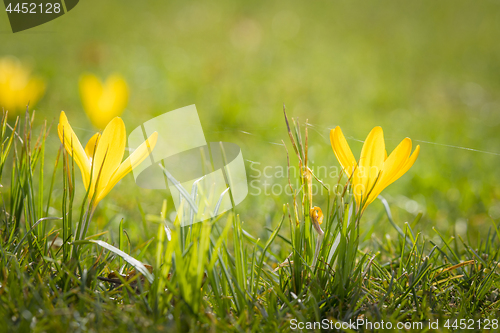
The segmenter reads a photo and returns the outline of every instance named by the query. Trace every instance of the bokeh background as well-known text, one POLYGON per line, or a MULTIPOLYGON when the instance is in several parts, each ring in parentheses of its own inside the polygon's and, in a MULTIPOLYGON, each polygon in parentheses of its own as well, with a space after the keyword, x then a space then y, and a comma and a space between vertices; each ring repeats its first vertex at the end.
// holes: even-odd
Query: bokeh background
MULTIPOLYGON (((83 112, 78 90, 78 78, 82 73, 91 72, 103 78, 115 72, 125 76, 130 89, 130 101, 123 116, 128 132, 154 116, 195 103, 208 141, 229 141, 239 144, 246 160, 249 180, 257 180, 263 190, 262 195, 251 195, 237 208, 246 228, 263 237, 267 231, 262 227, 274 225, 282 213, 282 204, 291 200, 284 195, 264 195, 264 179, 249 166, 262 170, 267 166, 286 166, 286 152, 279 143, 288 141, 282 110, 285 103, 288 115, 308 124, 311 160, 315 166, 338 166, 328 140, 329 129, 340 125, 357 157, 364 139, 373 126, 383 126, 389 152, 406 136, 422 146, 420 157, 409 172, 383 192, 399 225, 412 221, 420 211, 424 214, 415 229, 435 238, 432 228, 478 239, 500 216, 500 12, 500 2, 491 0, 478 2, 464 1, 322 1, 168 1, 82 0, 74 10, 56 20, 24 32, 12 34, 5 13, 0 15, 0 56, 16 56, 47 81, 47 91, 36 107, 38 125, 45 119, 55 123, 61 109, 66 112, 78 135, 86 141, 95 131, 83 112)), ((129 231, 140 225, 139 201, 155 229, 154 221, 168 192, 139 189, 129 174, 99 206, 98 229, 114 230, 122 216, 129 231)), ((382 212, 382 204, 377 201, 369 207, 364 218, 366 230, 373 230, 377 238, 393 232, 382 212)), ((51 131, 45 169, 50 170, 59 145, 58 137, 51 131)), ((57 215, 62 186, 56 187, 53 214, 57 215)), ((286 178, 266 179, 269 184, 286 184, 286 178)), ((325 207, 325 196, 315 197, 317 205, 325 207)), ((174 208, 169 198, 169 217, 174 216, 174 208)), ((323 178, 327 184, 335 184, 337 179, 323 178)))

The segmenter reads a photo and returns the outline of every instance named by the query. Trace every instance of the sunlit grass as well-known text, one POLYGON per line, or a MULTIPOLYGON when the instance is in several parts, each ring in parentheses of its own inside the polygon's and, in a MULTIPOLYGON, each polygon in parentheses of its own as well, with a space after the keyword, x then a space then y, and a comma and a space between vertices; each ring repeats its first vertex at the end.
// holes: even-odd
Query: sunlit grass
MULTIPOLYGON (((6 104, 0 97, 0 106, 10 110, 1 127, 0 179, 2 200, 0 220, 0 322, 20 331, 72 331, 217 330, 288 331, 290 320, 345 319, 361 315, 373 321, 422 320, 498 317, 498 224, 500 220, 499 157, 500 25, 497 3, 459 1, 401 3, 390 1, 368 3, 363 1, 259 2, 249 5, 243 1, 197 2, 151 1, 147 8, 140 1, 86 0, 72 13, 29 32, 11 34, 6 19, 0 23, 3 28, 1 58, 14 56, 46 84, 43 97, 30 100, 29 108, 37 110, 33 123, 23 115, 18 123, 15 116, 25 111, 27 103, 6 104), (129 129, 160 114, 196 102, 207 141, 229 141, 241 146, 249 179, 261 189, 288 188, 289 178, 276 170, 286 170, 287 156, 295 172, 289 177, 297 198, 283 193, 250 195, 233 210, 215 220, 182 229, 168 191, 139 189, 131 176, 124 177, 97 206, 84 241, 75 239, 86 193, 77 164, 63 152, 56 128, 60 111, 65 110, 80 141, 87 142, 103 124, 87 119, 103 110, 121 116, 129 129), (340 125, 355 156, 360 156, 365 136, 375 125, 384 127, 387 151, 391 152, 406 135, 423 148, 415 165, 368 207, 356 223, 347 224, 352 203, 347 186, 345 197, 324 191, 310 199, 305 187, 326 188, 301 166, 288 135, 281 108, 286 103, 293 134, 308 132, 308 165, 314 172, 318 166, 338 166, 328 140, 330 130, 340 125), (83 94, 79 79, 84 72, 103 79, 97 93, 83 94), (129 89, 105 88, 105 79, 119 72, 129 89), (109 91, 117 90, 122 97, 117 105, 102 109, 94 104, 100 99, 110 106, 109 91), (339 233, 344 236, 336 247, 346 252, 334 254, 330 251, 339 233), (302 125, 294 130, 291 117, 302 125), (267 166, 272 178, 261 175, 267 166), (109 15, 119 8, 120 15, 109 15)), ((314 174, 327 188, 346 185, 347 179, 314 174)))
MULTIPOLYGON (((1 123, 2 145, 1 159, 3 208, 0 235, 1 266, 0 273, 0 316, 8 327, 19 330, 50 331, 84 330, 115 331, 173 330, 178 331, 251 331, 290 330, 290 319, 306 322, 327 319, 333 322, 360 319, 390 322, 423 322, 441 320, 443 331, 445 319, 497 319, 500 302, 498 291, 499 230, 493 222, 487 236, 474 248, 460 237, 443 236, 436 230, 424 234, 414 231, 420 222, 421 213, 409 224, 393 219, 389 204, 383 198, 384 212, 375 223, 383 223, 386 218, 394 228, 396 237, 379 239, 361 225, 367 221, 352 194, 352 186, 346 177, 338 179, 341 191, 334 192, 327 189, 327 205, 319 209, 310 189, 314 182, 327 187, 308 167, 309 135, 294 118, 287 122, 292 151, 299 163, 298 187, 292 177, 288 180, 293 194, 286 202, 271 224, 269 237, 260 240, 247 230, 239 208, 200 223, 182 227, 182 219, 189 218, 189 210, 185 210, 172 221, 167 217, 168 207, 165 199, 158 215, 148 216, 141 212, 143 221, 128 229, 121 220, 118 227, 79 237, 87 196, 80 203, 75 180, 75 162, 67 153, 46 152, 45 143, 49 130, 43 126, 40 132, 31 130, 33 118, 29 113, 11 127, 5 115, 1 123), (62 184, 62 195, 44 195, 48 186, 52 194, 62 184), (155 235, 148 234, 152 224, 157 230, 155 235), (439 237, 439 243, 428 239, 429 235, 439 237), (131 238, 130 232, 147 234, 131 238), (62 178, 63 182, 55 182, 53 178, 62 178)), ((283 159, 293 161, 285 149, 283 159)))

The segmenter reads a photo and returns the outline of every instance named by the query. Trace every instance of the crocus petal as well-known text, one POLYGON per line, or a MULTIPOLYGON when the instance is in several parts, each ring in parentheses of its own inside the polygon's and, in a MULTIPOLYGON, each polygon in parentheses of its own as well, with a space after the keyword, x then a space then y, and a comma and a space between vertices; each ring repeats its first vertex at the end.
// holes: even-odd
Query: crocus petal
POLYGON ((420 148, 419 144, 417 146, 412 154, 398 172, 389 180, 387 185, 391 184, 392 183, 398 179, 404 174, 408 171, 415 162, 419 154, 420 148))
POLYGON ((63 110, 60 115, 60 118, 58 126, 58 132, 60 140, 64 143, 64 146, 67 151, 74 159, 81 171, 83 180, 87 189, 89 183, 90 175, 90 163, 84 150, 81 144, 69 123, 65 114, 63 110))
POLYGON ((93 122, 99 125, 101 129, 113 118, 121 115, 126 106, 128 99, 128 88, 124 79, 118 75, 111 75, 106 81, 102 87, 102 94, 98 97, 97 104, 98 114, 94 116, 93 122))
POLYGON ((361 152, 360 163, 359 161, 360 166, 369 167, 378 167, 379 171, 382 170, 385 154, 385 145, 382 128, 379 125, 370 132, 365 141, 361 152))
POLYGON ((113 175, 106 186, 98 196, 98 200, 104 198, 115 185, 126 175, 134 168, 144 161, 151 153, 155 146, 158 138, 158 133, 154 132, 151 136, 134 151, 120 166, 113 175))
POLYGON ((94 158, 94 154, 100 139, 101 135, 100 133, 96 133, 91 137, 87 143, 86 148, 85 146, 85 151, 89 159, 93 159, 94 158))
POLYGON ((124 154, 126 139, 126 133, 125 126, 122 119, 116 116, 105 128, 99 140, 92 165, 92 182, 94 186, 98 182, 97 188, 101 189, 105 187, 113 174, 119 167, 124 154))
MULTIPOLYGON (((417 158, 420 150, 418 145, 410 157, 412 145, 410 138, 404 139, 394 150, 388 157, 385 147, 385 142, 383 136, 383 132, 381 127, 375 127, 369 134, 363 146, 360 159, 359 164, 351 178, 352 191, 356 202, 362 211, 372 202, 373 202, 384 189, 403 175, 413 165, 417 158)), ((330 137, 333 149, 337 158, 345 169, 345 164, 349 164, 348 159, 341 153, 347 151, 353 156, 339 128, 338 134, 337 129, 330 131, 330 137)))
POLYGON ((382 171, 373 188, 369 194, 369 196, 365 205, 367 205, 374 201, 383 190, 390 184, 389 180, 390 181, 406 163, 410 155, 412 146, 411 139, 405 138, 393 151, 385 161, 383 167, 382 171))
POLYGON ((104 84, 94 75, 90 74, 86 74, 80 77, 80 93, 86 114, 96 128, 102 129, 115 117, 120 116, 127 104, 128 100, 128 87, 125 80, 119 75, 112 75, 106 80, 104 84))
POLYGON ((333 150, 337 159, 342 166, 344 170, 350 178, 350 176, 356 167, 356 161, 350 148, 339 126, 338 126, 330 131, 330 139, 333 150))
POLYGON ((106 82, 106 90, 113 96, 112 101, 113 99, 112 107, 110 108, 110 112, 114 118, 114 116, 118 116, 122 113, 126 106, 128 101, 128 97, 129 93, 127 84, 123 77, 116 74, 109 77, 106 82))
POLYGON ((359 162, 359 167, 357 168, 353 177, 353 184, 355 187, 356 194, 358 197, 358 204, 362 201, 366 200, 366 197, 374 186, 376 181, 380 178, 380 174, 382 170, 386 152, 385 148, 385 144, 383 136, 383 132, 382 127, 378 126, 373 128, 367 137, 363 145, 359 162))
POLYGON ((85 112, 93 124, 95 126, 102 129, 107 124, 105 124, 101 128, 99 120, 99 115, 98 100, 102 94, 103 88, 101 83, 97 77, 91 74, 85 74, 80 77, 79 84, 80 94, 85 112))
POLYGON ((31 76, 31 72, 29 68, 24 66, 20 61, 12 57, 0 58, 0 106, 9 111, 14 113, 25 110, 28 104, 32 107, 42 97, 45 90, 45 82, 39 78, 31 76))
MULTIPOLYGON (((384 183, 392 178, 404 165, 407 161, 410 156, 412 145, 411 139, 405 138, 392 152, 384 163, 383 170, 383 176, 380 183, 384 183)), ((384 184, 384 188, 385 187, 390 184, 384 184)))

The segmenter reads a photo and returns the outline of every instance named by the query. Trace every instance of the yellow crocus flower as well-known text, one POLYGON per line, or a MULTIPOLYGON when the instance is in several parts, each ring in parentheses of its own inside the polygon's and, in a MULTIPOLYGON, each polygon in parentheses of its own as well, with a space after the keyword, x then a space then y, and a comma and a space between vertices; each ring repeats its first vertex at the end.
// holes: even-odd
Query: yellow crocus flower
POLYGON ((358 205, 363 210, 389 185, 406 173, 414 163, 418 156, 420 149, 419 144, 411 155, 412 145, 411 138, 406 138, 396 147, 392 153, 388 156, 386 151, 382 128, 378 126, 372 129, 365 141, 363 145, 359 162, 356 161, 348 144, 339 126, 331 130, 330 135, 331 144, 336 157, 345 172, 350 179, 355 199, 358 205))
POLYGON ((80 93, 84 109, 88 117, 91 121, 93 125, 102 130, 113 118, 121 115, 127 105, 129 92, 127 84, 124 78, 118 74, 110 75, 104 83, 92 74, 85 74, 80 77, 79 83, 80 93))
POLYGON ((58 128, 59 137, 68 153, 73 157, 81 172, 85 187, 88 192, 88 196, 89 200, 93 198, 95 193, 92 210, 94 210, 97 205, 122 178, 149 156, 155 146, 157 141, 158 133, 154 132, 153 134, 122 162, 123 156, 125 151, 126 135, 126 131, 124 123, 122 119, 118 117, 113 118, 106 127, 102 133, 96 133, 88 142, 84 150, 81 144, 69 123, 65 114, 62 110, 60 117, 58 128))
POLYGON ((2 108, 13 113, 17 113, 26 109, 27 105, 34 106, 43 95, 45 91, 45 82, 40 78, 32 76, 30 71, 27 67, 23 66, 18 59, 11 57, 0 58, 0 109, 2 108))

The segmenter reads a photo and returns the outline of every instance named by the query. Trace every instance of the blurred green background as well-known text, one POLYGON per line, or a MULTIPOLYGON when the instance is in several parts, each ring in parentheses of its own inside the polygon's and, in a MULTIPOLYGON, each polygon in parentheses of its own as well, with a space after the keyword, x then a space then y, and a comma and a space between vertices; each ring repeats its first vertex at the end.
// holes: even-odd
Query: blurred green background
MULTIPOLYGON (((406 135, 422 146, 420 157, 409 172, 382 193, 388 200, 399 225, 412 220, 420 210, 425 215, 415 228, 434 238, 431 227, 464 235, 467 229, 477 236, 485 233, 492 220, 500 221, 500 132, 500 3, 496 1, 378 1, 261 1, 247 2, 84 0, 73 10, 55 21, 12 35, 5 13, 0 15, 0 56, 15 55, 47 80, 47 93, 35 108, 39 123, 45 118, 55 122, 61 110, 65 110, 78 135, 86 140, 95 132, 83 111, 78 91, 78 77, 85 72, 92 72, 103 78, 116 71, 127 79, 132 94, 123 117, 129 131, 155 115, 196 103, 207 141, 229 141, 239 144, 246 160, 249 180, 257 180, 264 193, 264 182, 250 166, 262 170, 266 166, 286 166, 286 153, 282 146, 275 144, 288 139, 281 106, 286 103, 288 115, 309 122, 309 138, 311 159, 314 165, 338 166, 328 140, 329 128, 341 126, 356 157, 368 132, 377 124, 384 128, 389 153, 406 135), (481 152, 456 147, 473 148, 481 152)), ((127 176, 100 205, 99 228, 115 228, 121 216, 126 216, 126 226, 130 228, 141 221, 135 198, 139 198, 147 214, 159 214, 166 192, 140 189, 134 185, 132 176, 127 176)), ((271 226, 282 213, 281 205, 291 200, 283 195, 262 195, 250 195, 237 209, 249 230, 265 237, 264 225, 271 226)), ((384 208, 377 201, 368 208, 364 219, 369 227, 384 208)), ((46 166, 49 171, 59 143, 52 130, 46 166)), ((384 217, 375 231, 378 236, 392 230, 384 217)), ((316 196, 316 204, 325 208, 325 196, 316 196)), ((271 183, 286 184, 285 178, 266 180, 271 183)), ((337 179, 324 179, 327 184, 335 184, 337 179)), ((169 212, 175 211, 170 201, 169 212)))

